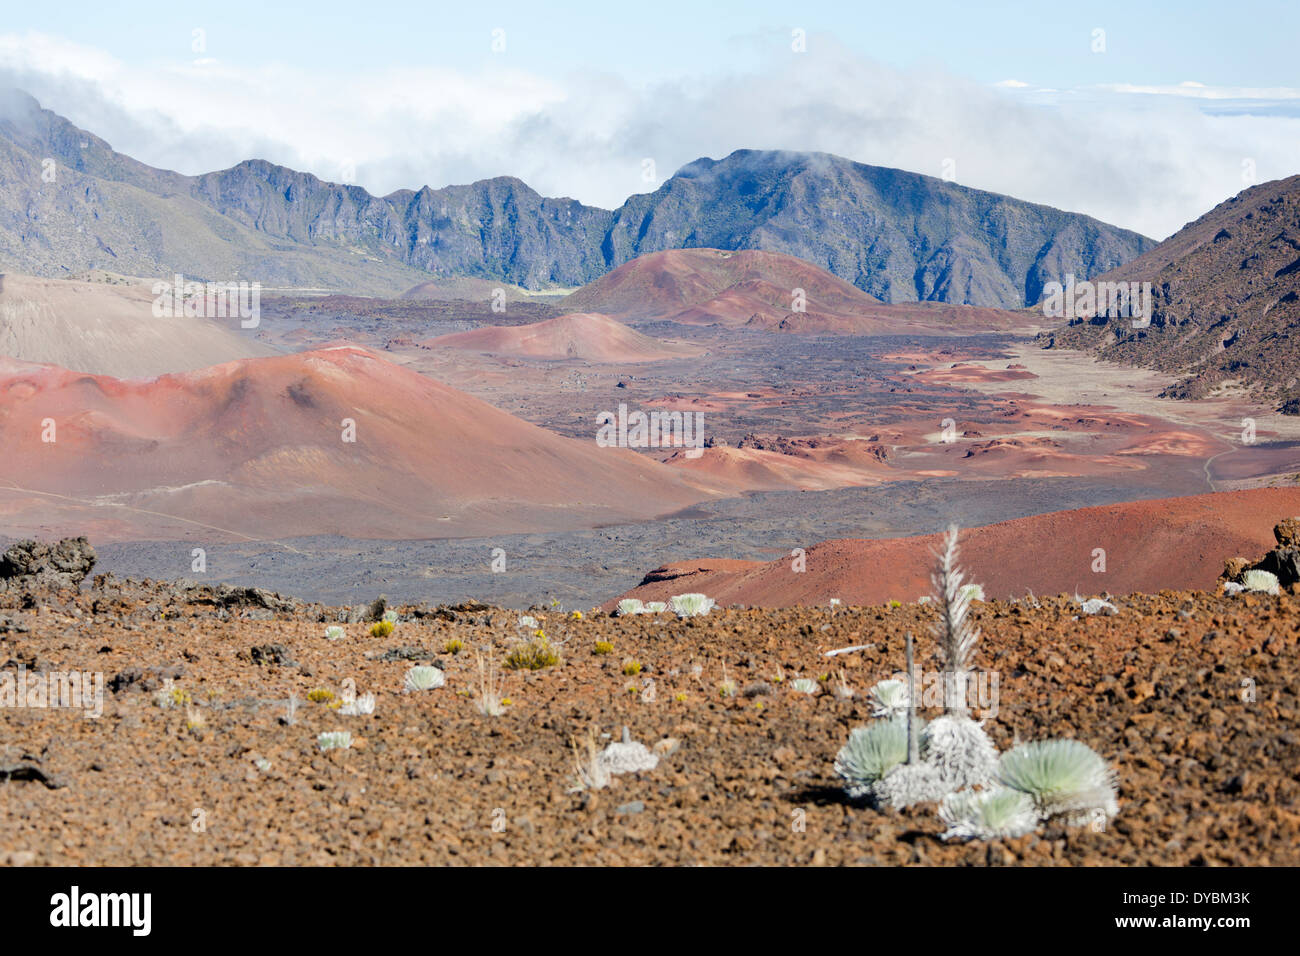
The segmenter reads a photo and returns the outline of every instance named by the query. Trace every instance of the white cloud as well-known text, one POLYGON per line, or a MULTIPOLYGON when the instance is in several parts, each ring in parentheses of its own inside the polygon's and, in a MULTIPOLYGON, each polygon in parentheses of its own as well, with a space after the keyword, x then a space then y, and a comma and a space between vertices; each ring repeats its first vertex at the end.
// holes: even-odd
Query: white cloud
POLYGON ((514 174, 545 195, 566 195, 609 208, 658 184, 642 180, 643 159, 653 159, 660 182, 688 161, 745 147, 826 151, 864 162, 940 175, 945 159, 954 161, 957 182, 1089 214, 1161 238, 1242 188, 1242 160, 1251 159, 1261 180, 1289 175, 1300 167, 1300 117, 1285 114, 1297 91, 1210 88, 1175 84, 1165 87, 1118 86, 1056 91, 1013 80, 990 87, 930 69, 900 71, 852 55, 825 37, 802 56, 782 58, 760 73, 689 77, 641 87, 610 74, 537 75, 511 69, 504 59, 475 74, 427 66, 350 73, 326 66, 311 72, 270 63, 253 69, 213 60, 126 64, 103 52, 45 35, 0 35, 0 82, 24 88, 47 106, 144 162, 193 174, 260 157, 337 181, 352 167, 358 183, 376 193, 514 174), (1244 101, 1251 109, 1208 111, 1244 101))
POLYGON ((1187 97, 1203 99, 1253 101, 1289 100, 1300 99, 1300 88, 1284 87, 1261 88, 1243 87, 1214 87, 1194 81, 1184 81, 1177 84, 1155 85, 1125 84, 1107 84, 1099 88, 1118 93, 1187 97))

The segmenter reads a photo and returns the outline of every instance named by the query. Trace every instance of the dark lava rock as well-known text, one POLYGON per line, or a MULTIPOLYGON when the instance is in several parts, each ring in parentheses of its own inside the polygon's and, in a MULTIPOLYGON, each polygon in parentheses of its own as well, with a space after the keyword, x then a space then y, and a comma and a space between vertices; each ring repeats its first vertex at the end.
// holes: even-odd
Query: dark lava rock
POLYGON ((35 764, 27 762, 23 762, 7 766, 0 766, 0 781, 26 781, 43 783, 48 789, 58 789, 67 785, 63 782, 47 774, 35 764))
POLYGON ((220 604, 228 609, 239 608, 262 609, 279 613, 293 613, 296 609, 296 603, 274 592, 254 587, 238 587, 221 584, 213 588, 213 595, 220 604))
POLYGON ((181 665, 159 665, 146 668, 131 667, 111 677, 107 686, 112 693, 117 694, 127 689, 138 686, 143 692, 152 692, 165 686, 167 680, 177 680, 183 677, 185 672, 181 665))
POLYGON ((1300 548, 1290 547, 1286 549, 1281 547, 1267 553, 1261 561, 1254 565, 1255 569, 1267 571, 1275 574, 1278 578, 1280 585, 1284 587, 1300 581, 1300 548))
POLYGON ((249 651, 249 660, 253 663, 259 665, 271 664, 292 666, 296 664, 289 650, 281 644, 268 644, 253 647, 249 651))
POLYGON ((34 588, 77 588, 96 563, 96 553, 85 537, 63 539, 53 545, 33 540, 20 541, 10 546, 0 557, 0 590, 7 588, 30 590, 34 588))

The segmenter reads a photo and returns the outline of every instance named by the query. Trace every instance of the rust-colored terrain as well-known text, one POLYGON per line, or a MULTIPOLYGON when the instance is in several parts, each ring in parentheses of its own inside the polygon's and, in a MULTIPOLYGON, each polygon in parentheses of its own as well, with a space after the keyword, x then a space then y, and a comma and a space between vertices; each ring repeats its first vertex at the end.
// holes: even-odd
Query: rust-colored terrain
POLYGON ((87 671, 104 675, 102 714, 93 720, 74 710, 0 707, 0 864, 652 864, 1295 865, 1300 862, 1298 598, 1188 591, 1116 599, 1117 614, 1088 616, 1067 596, 977 605, 977 666, 999 673, 997 712, 984 725, 1000 750, 1017 740, 1076 736, 1106 758, 1117 771, 1120 814, 1101 832, 1053 825, 1014 840, 945 844, 933 804, 883 813, 846 800, 831 764, 851 729, 872 719, 864 690, 904 666, 904 633, 919 635, 922 668, 937 667, 927 629, 933 614, 922 605, 715 611, 702 619, 534 611, 540 627, 562 644, 563 662, 536 672, 505 671, 503 715, 480 714, 475 654, 499 664, 521 632, 519 614, 483 605, 402 607, 393 633, 371 637, 369 619, 381 609, 314 607, 256 590, 177 584, 134 584, 107 577, 79 590, 8 582, 0 592, 0 656, 7 672, 87 671), (571 741, 618 739, 623 728, 661 756, 655 769, 616 777, 608 788, 575 792, 571 741), (416 662, 443 667, 447 684, 436 690, 402 693, 403 675, 416 662), (344 716, 337 702, 348 693, 376 695, 373 715, 344 716), (320 751, 318 733, 350 731, 351 748, 320 751), (790 689, 800 676, 818 683, 815 697, 790 689), (324 628, 340 622, 345 636, 328 641, 324 628), (855 645, 865 648, 828 658, 827 651, 855 645))
POLYGON ((561 360, 576 359, 599 363, 631 364, 698 355, 703 350, 678 343, 658 341, 629 328, 606 315, 591 313, 571 313, 531 325, 493 326, 436 337, 420 344, 433 348, 441 347, 462 349, 506 356, 561 360))
MULTIPOLYGON (((1276 488, 1144 501, 1049 513, 966 530, 964 562, 990 598, 1023 598, 1035 594, 1117 594, 1212 588, 1228 557, 1263 552, 1272 540, 1273 515, 1300 513, 1300 488, 1276 488)), ((629 597, 658 601, 681 592, 704 592, 720 602, 759 606, 826 605, 834 597, 851 604, 882 604, 892 600, 910 601, 927 592, 939 534, 906 538, 828 541, 809 547, 801 559, 791 555, 767 563, 720 559, 682 561, 651 571, 629 597)))
POLYGON ((586 526, 603 520, 646 519, 716 495, 708 483, 630 451, 562 437, 358 347, 343 346, 238 362, 141 381, 122 380, 0 358, 0 439, 7 452, 0 464, 0 507, 8 534, 91 532, 110 537, 186 537, 197 531, 233 540, 323 533, 392 538, 432 537, 586 526))

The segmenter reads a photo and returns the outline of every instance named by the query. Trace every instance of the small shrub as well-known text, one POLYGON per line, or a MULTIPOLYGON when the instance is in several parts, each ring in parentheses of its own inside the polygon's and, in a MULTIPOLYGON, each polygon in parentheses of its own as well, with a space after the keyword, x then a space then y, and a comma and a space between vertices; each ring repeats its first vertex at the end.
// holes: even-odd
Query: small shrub
POLYGON ((685 702, 688 700, 688 696, 685 692, 681 692, 676 694, 674 698, 676 702, 685 702))
POLYGON ((459 654, 465 647, 464 642, 458 638, 450 638, 444 645, 444 652, 454 656, 459 654))
POLYGON ((601 753, 597 746, 594 730, 590 730, 581 748, 574 737, 570 737, 570 743, 574 773, 574 783, 568 790, 572 793, 587 790, 598 790, 608 786, 610 779, 610 773, 601 759, 601 753))
POLYGON ((189 692, 171 685, 169 680, 167 686, 158 691, 154 699, 155 704, 162 709, 170 709, 176 707, 188 707, 192 702, 192 698, 189 692))
POLYGON ((395 626, 393 622, 385 619, 374 623, 370 628, 369 632, 372 637, 379 638, 383 638, 392 634, 395 626))
POLYGON ((476 662, 478 673, 478 692, 475 706, 481 714, 491 717, 500 716, 505 713, 505 708, 509 703, 509 699, 503 696, 504 683, 496 668, 495 661, 476 653, 476 662))
POLYGON ((594 651, 598 655, 607 655, 612 653, 614 649, 613 643, 608 641, 596 641, 594 651))
POLYGON ((629 658, 624 661, 622 667, 622 671, 625 676, 636 676, 641 672, 642 666, 639 662, 634 659, 629 658))
POLYGON ((330 690, 323 688, 314 688, 307 693, 307 699, 314 703, 320 703, 329 704, 334 702, 336 695, 330 690))
POLYGON ((560 652, 539 629, 531 640, 519 642, 510 649, 505 660, 505 667, 514 670, 538 670, 557 665, 561 659, 560 652))

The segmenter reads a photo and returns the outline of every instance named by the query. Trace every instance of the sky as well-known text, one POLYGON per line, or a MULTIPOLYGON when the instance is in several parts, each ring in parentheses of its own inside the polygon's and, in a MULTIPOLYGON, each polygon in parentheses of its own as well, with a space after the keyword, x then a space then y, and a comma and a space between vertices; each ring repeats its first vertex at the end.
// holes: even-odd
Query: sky
POLYGON ((47 106, 143 162, 195 175, 257 157, 380 193, 514 174, 541 192, 612 209, 632 193, 653 190, 681 166, 703 155, 718 158, 740 148, 822 150, 871 164, 899 167, 1076 211, 1161 239, 1248 185, 1300 172, 1300 75, 1292 48, 1300 29, 1300 3, 925 3, 701 2, 398 3, 321 0, 310 3, 72 3, 9 5, 0 28, 0 84, 23 88, 47 106))

